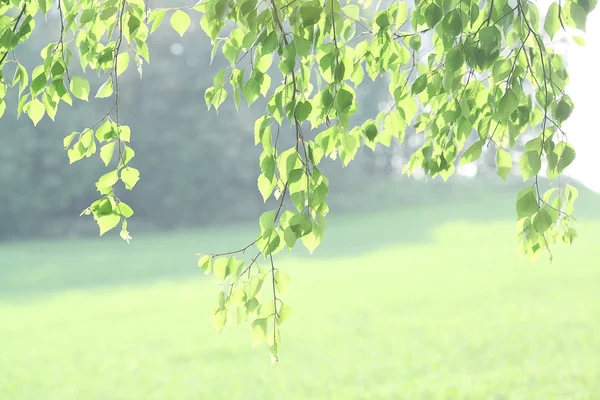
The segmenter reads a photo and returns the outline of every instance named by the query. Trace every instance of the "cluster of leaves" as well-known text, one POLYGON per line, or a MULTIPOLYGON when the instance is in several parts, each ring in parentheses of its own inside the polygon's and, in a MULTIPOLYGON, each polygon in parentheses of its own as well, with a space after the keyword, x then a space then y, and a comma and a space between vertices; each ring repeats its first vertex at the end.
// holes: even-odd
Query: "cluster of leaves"
POLYGON ((395 2, 381 11, 365 0, 341 4, 339 0, 203 0, 191 7, 146 9, 143 0, 63 0, 59 4, 61 27, 57 42, 50 42, 41 53, 43 63, 29 73, 10 52, 32 34, 36 13, 46 14, 52 1, 1 0, 0 5, 0 99, 10 86, 19 86, 18 113, 25 112, 36 125, 45 114, 54 119, 60 101, 71 104, 73 97, 87 101, 92 88, 85 78, 70 74, 70 61, 77 57, 84 72, 88 67, 107 79, 96 91, 96 98, 114 97, 114 106, 98 124, 67 136, 64 142, 71 163, 98 152, 106 165, 117 165, 95 183, 102 197, 84 211, 97 220, 102 234, 122 223, 121 235, 128 240, 127 219, 134 211, 116 197, 116 187, 120 180, 128 190, 139 180, 139 172, 129 164, 135 153, 129 146, 130 128, 119 124, 118 79, 133 58, 141 77, 143 62, 149 62, 148 35, 158 29, 167 15, 172 28, 182 37, 195 19, 213 42, 213 57, 220 51, 231 66, 217 73, 204 98, 208 107, 218 109, 232 92, 236 108, 243 98, 249 106, 264 96, 268 105, 254 127, 255 143, 262 147, 257 185, 264 200, 274 197, 278 206, 259 217, 259 237, 245 248, 225 254, 200 256, 199 266, 216 276, 222 289, 212 318, 219 331, 230 318, 251 319, 253 344, 268 340, 272 358, 276 361, 280 345, 279 327, 289 313, 290 307, 280 299, 289 286, 289 277, 274 267, 273 256, 285 248, 291 250, 299 239, 312 253, 320 244, 326 224, 328 181, 318 168, 325 156, 349 164, 362 144, 372 149, 403 140, 406 127, 414 126, 426 139, 403 169, 408 175, 421 168, 428 176, 448 179, 458 167, 479 159, 484 146, 495 146, 498 175, 505 180, 513 167, 511 152, 520 134, 534 133, 518 163, 523 180, 532 183, 517 195, 518 235, 522 251, 535 258, 553 242, 571 242, 577 232, 569 225, 576 189, 555 187, 542 195, 538 179, 545 160, 547 177, 553 182, 574 159, 575 152, 561 127, 574 108, 565 90, 569 78, 562 59, 547 43, 559 30, 584 32, 586 16, 595 8, 595 0, 568 0, 551 4, 542 27, 538 7, 526 0, 493 0, 481 2, 450 0, 416 1, 410 11, 406 2, 395 2), (359 126, 350 127, 350 119, 358 108, 356 93, 366 74, 372 80, 387 76, 392 106, 359 126), (246 266, 234 256, 251 248, 258 252, 246 266), (280 134, 294 139, 291 148, 281 148, 280 134), (10 64, 15 68, 12 84, 3 79, 10 64), (260 291, 270 291, 269 300, 261 301, 260 291), (258 259, 267 261, 267 268, 260 267, 258 259))

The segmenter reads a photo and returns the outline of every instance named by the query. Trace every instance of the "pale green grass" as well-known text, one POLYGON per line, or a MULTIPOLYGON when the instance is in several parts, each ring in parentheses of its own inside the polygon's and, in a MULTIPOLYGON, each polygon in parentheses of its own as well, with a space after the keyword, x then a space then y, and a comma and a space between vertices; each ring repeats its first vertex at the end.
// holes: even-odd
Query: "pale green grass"
POLYGON ((292 276, 292 289, 286 301, 293 306, 289 321, 284 324, 280 366, 271 368, 266 347, 251 348, 248 326, 229 326, 217 336, 207 315, 216 300, 213 279, 199 278, 200 271, 193 269, 194 253, 207 245, 242 241, 246 230, 178 234, 138 238, 135 246, 123 247, 111 241, 38 242, 0 247, 4 281, 0 287, 0 398, 10 400, 125 399, 129 400, 206 399, 304 399, 597 400, 600 393, 600 222, 578 223, 581 239, 571 248, 556 249, 554 264, 520 262, 514 241, 513 221, 484 223, 452 222, 423 233, 414 211, 395 215, 365 216, 330 229, 332 247, 313 257, 285 256, 278 265, 292 276), (107 275, 120 273, 125 279, 119 285, 107 275), (362 240, 367 244, 362 252, 358 247, 362 240), (146 270, 153 279, 142 279, 146 270), (416 239, 408 242, 412 229, 416 239))

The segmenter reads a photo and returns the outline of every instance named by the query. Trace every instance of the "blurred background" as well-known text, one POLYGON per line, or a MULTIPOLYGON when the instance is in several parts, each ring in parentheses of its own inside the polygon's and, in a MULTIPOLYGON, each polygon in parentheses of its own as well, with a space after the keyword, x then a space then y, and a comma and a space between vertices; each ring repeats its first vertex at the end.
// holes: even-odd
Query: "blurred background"
MULTIPOLYGON (((600 81, 593 73, 600 50, 599 17, 594 13, 588 22, 587 47, 578 48, 566 39, 556 38, 558 49, 565 55, 571 75, 571 93, 577 106, 566 129, 579 154, 567 181, 581 189, 575 215, 580 236, 572 247, 554 248, 554 263, 523 261, 516 252, 514 197, 523 184, 515 174, 505 183, 495 174, 494 149, 485 149, 480 161, 461 168, 449 182, 402 176, 400 170, 423 139, 409 130, 403 144, 361 150, 350 167, 342 168, 339 161, 326 161, 322 169, 330 181, 330 217, 323 244, 312 257, 301 248, 278 257, 279 266, 293 278, 288 300, 293 312, 284 326, 280 366, 270 367, 267 347, 251 348, 248 326, 229 326, 218 336, 210 323, 209 311, 216 301, 217 287, 196 266, 197 252, 218 252, 243 247, 258 234, 257 216, 273 204, 264 205, 256 186, 260 150, 253 145, 253 123, 266 107, 261 101, 237 111, 230 100, 217 112, 206 110, 203 93, 226 62, 219 57, 209 66, 211 45, 196 23, 182 39, 165 24, 150 40, 151 64, 144 66, 142 81, 133 67, 120 80, 120 120, 131 127, 135 167, 141 171, 141 179, 133 191, 120 195, 136 211, 128 226, 134 238, 128 245, 112 232, 99 239, 95 221, 78 215, 98 196, 93 184, 106 170, 98 156, 70 165, 61 138, 96 123, 111 106, 110 100, 62 106, 55 123, 46 118, 35 128, 26 118, 16 119, 15 94, 8 92, 9 107, 0 122, 0 399, 260 399, 329 398, 350 399, 600 399, 600 249, 599 172, 596 153, 599 143, 592 97, 600 81)), ((366 82, 358 92, 357 123, 373 117, 388 104, 387 81, 366 82)), ((39 52, 56 31, 58 20, 55 12, 18 53, 19 60, 30 68, 40 64, 39 52)))

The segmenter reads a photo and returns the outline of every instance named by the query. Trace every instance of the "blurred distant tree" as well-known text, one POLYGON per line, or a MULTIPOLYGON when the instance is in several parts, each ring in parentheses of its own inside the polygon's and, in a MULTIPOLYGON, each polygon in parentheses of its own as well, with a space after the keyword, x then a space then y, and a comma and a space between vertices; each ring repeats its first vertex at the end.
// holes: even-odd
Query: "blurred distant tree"
MULTIPOLYGON (((279 327, 291 310, 281 299, 289 287, 289 276, 274 267, 273 255, 300 240, 312 253, 321 242, 325 226, 329 181, 319 168, 323 158, 337 159, 348 166, 362 146, 373 149, 403 141, 410 125, 420 137, 402 170, 448 179, 458 167, 479 160, 485 147, 494 146, 497 174, 505 180, 514 167, 511 153, 524 131, 535 133, 524 145, 519 161, 520 175, 531 184, 517 194, 516 209, 521 250, 535 258, 553 242, 572 242, 576 232, 569 224, 577 190, 569 185, 540 192, 538 178, 544 162, 551 182, 574 160, 575 152, 561 127, 574 108, 565 90, 569 78, 562 58, 551 49, 550 41, 556 36, 584 31, 587 15, 596 7, 596 0, 568 0, 552 3, 542 21, 537 5, 524 1, 491 0, 483 2, 444 0, 387 3, 385 7, 373 6, 371 0, 344 1, 334 0, 201 0, 198 4, 149 8, 143 0, 62 0, 56 5, 50 0, 0 0, 0 99, 12 88, 18 115, 25 113, 36 126, 46 115, 54 121, 61 102, 71 104, 76 100, 106 99, 106 111, 85 130, 67 135, 63 142, 71 163, 97 155, 109 170, 95 182, 101 197, 83 212, 95 218, 102 234, 120 225, 123 239, 130 241, 127 222, 134 210, 119 198, 123 188, 131 191, 141 178, 131 141, 132 129, 124 124, 127 104, 141 104, 146 113, 190 115, 198 108, 189 95, 146 103, 143 86, 136 95, 121 91, 127 83, 124 72, 134 68, 141 77, 150 58, 149 37, 165 20, 181 37, 190 29, 193 17, 211 40, 212 51, 206 62, 220 52, 229 63, 206 84, 199 74, 189 73, 185 83, 193 90, 203 89, 206 106, 220 110, 225 120, 244 99, 249 106, 263 98, 266 111, 244 130, 254 130, 254 144, 260 146, 257 188, 265 202, 273 196, 277 206, 259 216, 260 234, 248 247, 227 253, 201 255, 199 263, 206 273, 214 273, 222 286, 212 319, 219 330, 226 324, 230 310, 240 320, 251 319, 253 344, 267 340, 275 361, 279 350, 279 327), (56 10, 60 24, 53 33, 46 34, 39 66, 27 67, 17 54, 51 9, 56 10), (374 81, 386 75, 391 100, 366 97, 362 106, 375 111, 374 119, 361 120, 354 126, 360 98, 356 90, 365 86, 365 74, 374 81), (254 247, 256 254, 249 263, 236 260, 235 255, 254 247), (83 76, 89 68, 100 76, 99 84, 83 76), (266 260, 266 268, 259 266, 259 256, 266 260), (84 72, 74 72, 78 63, 84 72)), ((251 153, 244 138, 209 129, 201 133, 214 143, 228 143, 200 148, 196 157, 211 159, 211 173, 234 167, 237 159, 251 153)), ((161 155, 169 150, 169 140, 187 128, 173 123, 154 126, 155 144, 148 146, 161 170, 171 168, 161 162, 161 155)), ((152 83, 168 88, 187 67, 175 64, 149 77, 152 83)), ((168 171, 173 180, 163 191, 187 185, 194 196, 193 182, 179 181, 176 170, 168 171)), ((29 161, 51 169, 54 162, 45 160, 43 147, 29 161)), ((220 192, 251 178, 252 171, 242 171, 237 182, 222 182, 220 192)), ((162 206, 179 207, 185 200, 172 195, 162 206)), ((151 197, 147 212, 157 212, 151 197)), ((6 111, 6 101, 0 101, 0 115, 6 111)), ((572 35, 573 40, 582 45, 583 38, 572 35)))

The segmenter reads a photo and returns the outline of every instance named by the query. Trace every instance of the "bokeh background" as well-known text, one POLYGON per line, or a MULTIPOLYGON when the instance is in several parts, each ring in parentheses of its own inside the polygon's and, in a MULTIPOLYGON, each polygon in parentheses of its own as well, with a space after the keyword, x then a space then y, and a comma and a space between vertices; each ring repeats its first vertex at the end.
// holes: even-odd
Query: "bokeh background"
MULTIPOLYGON (((218 289, 196 266, 197 252, 218 252, 242 247, 258 234, 257 216, 272 204, 264 204, 256 187, 259 150, 253 146, 253 124, 266 105, 260 101, 237 112, 229 100, 217 113, 205 110, 204 92, 219 69, 227 66, 221 57, 209 65, 211 45, 196 23, 182 39, 165 24, 150 40, 152 63, 144 67, 142 81, 133 68, 120 79, 121 120, 132 128, 133 165, 142 172, 137 188, 121 196, 135 211, 129 226, 134 238, 128 245, 112 232, 100 238, 93 219, 78 216, 97 196, 93 183, 106 171, 98 156, 70 166, 61 138, 94 124, 110 107, 110 100, 61 108, 55 123, 46 118, 35 128, 26 118, 17 119, 14 105, 0 121, 0 399, 8 399, 435 399, 600 399, 600 194, 600 176, 596 153, 600 145, 592 96, 600 82, 594 74, 600 52, 599 18, 596 14, 588 21, 587 46, 579 49, 566 38, 556 37, 556 45, 566 58, 571 74, 571 94, 577 104, 567 130, 579 157, 561 184, 571 183, 581 189, 575 215, 580 236, 573 246, 553 249, 555 263, 523 261, 517 253, 514 204, 516 192, 522 187, 517 166, 506 184, 495 174, 494 149, 484 149, 482 159, 461 169, 449 182, 402 176, 400 170, 423 139, 408 131, 405 142, 376 150, 363 149, 349 168, 328 160, 322 168, 330 180, 330 217, 323 244, 312 257, 300 248, 276 260, 293 279, 288 301, 293 311, 284 326, 280 366, 271 368, 267 347, 251 348, 248 326, 229 326, 217 336, 208 317, 218 289)), ((385 79, 359 89, 356 122, 370 118, 390 102, 385 79)), ((47 24, 39 22, 32 38, 19 50, 18 59, 30 68, 40 64, 39 51, 56 31, 58 15, 50 13, 47 24)))

